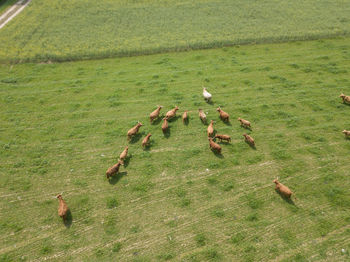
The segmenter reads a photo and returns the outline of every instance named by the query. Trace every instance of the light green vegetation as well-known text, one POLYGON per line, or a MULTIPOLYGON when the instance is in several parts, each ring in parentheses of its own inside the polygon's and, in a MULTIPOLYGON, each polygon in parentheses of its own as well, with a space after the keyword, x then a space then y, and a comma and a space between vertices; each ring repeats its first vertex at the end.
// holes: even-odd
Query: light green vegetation
POLYGON ((0 15, 4 12, 12 5, 18 1, 19 0, 0 0, 0 15))
POLYGON ((220 260, 227 261, 344 261, 349 259, 350 245, 349 241, 350 227, 349 162, 350 140, 346 140, 340 131, 350 128, 349 107, 341 103, 340 93, 350 94, 350 39, 337 39, 267 45, 237 47, 138 57, 56 64, 26 64, 0 67, 0 209, 1 260, 6 261, 49 259, 56 261, 155 261, 159 260, 192 261, 220 260), (113 164, 126 145, 126 133, 138 120, 145 124, 140 130, 143 136, 129 145, 130 160, 119 176, 108 183, 104 172, 113 164), (148 115, 158 105, 164 105, 163 114, 177 104, 180 108, 179 114, 188 109, 191 120, 186 127, 180 119, 170 122, 170 137, 164 137, 160 129, 161 122, 150 125, 148 115), (210 119, 214 119, 217 132, 232 136, 232 144, 222 144, 222 158, 209 151, 205 125, 201 124, 196 111, 202 107, 210 119), (66 229, 57 213, 58 201, 54 196, 61 192, 72 211, 72 226, 66 229), (273 179, 277 177, 294 191, 297 197, 294 204, 284 201, 274 190, 273 179), (248 132, 256 139, 256 151, 244 142, 242 134, 247 131, 240 127, 237 120, 239 116, 251 121, 253 130, 248 132), (215 109, 219 105, 231 115, 231 125, 221 122, 215 109), (141 141, 148 131, 152 133, 152 145, 149 150, 142 150, 141 141), (203 84, 213 95, 213 104, 205 104, 201 94, 203 84))
POLYGON ((147 0, 139 1, 121 0, 117 1, 107 0, 35 0, 17 17, 0 31, 0 61, 47 61, 80 60, 84 59, 156 53, 172 50, 203 49, 227 45, 253 43, 275 42, 312 39, 349 34, 350 22, 350 6, 346 0, 307 0, 303 1, 271 0, 264 1, 250 0, 175 0, 147 0))

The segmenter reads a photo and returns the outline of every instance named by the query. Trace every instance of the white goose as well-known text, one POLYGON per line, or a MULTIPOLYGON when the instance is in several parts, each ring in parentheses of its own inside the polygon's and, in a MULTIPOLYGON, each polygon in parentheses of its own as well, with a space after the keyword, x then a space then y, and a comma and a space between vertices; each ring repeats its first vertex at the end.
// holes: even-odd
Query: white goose
POLYGON ((212 97, 212 95, 207 91, 205 87, 203 87, 203 96, 204 98, 207 102, 211 102, 210 101, 212 97))

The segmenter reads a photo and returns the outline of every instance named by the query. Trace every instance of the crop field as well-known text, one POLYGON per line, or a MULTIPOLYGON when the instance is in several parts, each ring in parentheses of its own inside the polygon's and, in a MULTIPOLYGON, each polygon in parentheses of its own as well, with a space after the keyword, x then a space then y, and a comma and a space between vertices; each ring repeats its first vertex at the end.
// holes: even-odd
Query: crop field
POLYGON ((217 49, 91 61, 44 64, 0 65, 0 261, 212 261, 345 261, 350 259, 350 197, 349 162, 350 140, 345 139, 341 131, 350 128, 349 107, 341 102, 340 93, 350 94, 350 38, 277 44, 228 47, 217 49), (198 119, 198 108, 203 108, 209 119, 215 120, 215 131, 232 136, 231 144, 222 143, 222 156, 216 155, 209 149, 205 126, 198 119), (170 132, 166 137, 161 133, 161 121, 149 124, 148 114, 161 104, 163 114, 178 104, 180 116, 184 110, 189 110, 190 120, 187 126, 179 118, 170 122, 170 132), (119 155, 127 144, 131 156, 117 177, 108 182, 105 175, 106 169, 116 162, 119 155), (61 192, 71 210, 71 220, 66 227, 57 214, 58 200, 54 197, 61 192), (296 199, 287 202, 275 192, 272 181, 277 177, 295 193, 296 199), (138 121, 142 121, 141 134, 128 144, 125 134, 138 121), (230 124, 222 123, 215 109, 219 106, 231 115, 230 124), (142 137, 149 132, 153 134, 151 147, 146 151, 141 148, 142 137), (206 104, 201 95, 203 84, 213 94, 213 104, 206 104), (252 132, 240 127, 236 117, 242 117, 252 122, 252 132), (256 142, 256 149, 249 147, 241 136, 245 132, 251 134, 256 142))
POLYGON ((159 52, 220 47, 234 44, 284 42, 291 40, 306 40, 345 35, 349 35, 350 21, 350 6, 347 0, 310 0, 298 1, 276 0, 259 1, 253 0, 141 0, 116 0, 33 0, 21 14, 0 31, 0 62, 49 61, 63 61, 157 53, 159 52))

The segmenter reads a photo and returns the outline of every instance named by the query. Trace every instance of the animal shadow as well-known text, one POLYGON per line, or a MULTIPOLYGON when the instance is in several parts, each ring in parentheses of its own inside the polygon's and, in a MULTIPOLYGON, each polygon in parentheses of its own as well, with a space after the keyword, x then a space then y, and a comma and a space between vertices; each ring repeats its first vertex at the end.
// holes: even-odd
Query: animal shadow
POLYGON ((200 119, 203 125, 208 125, 207 120, 204 120, 204 121, 200 119))
POLYGON ((73 218, 72 214, 69 208, 66 215, 66 219, 64 220, 64 224, 66 228, 70 228, 72 224, 73 218))
POLYGON ((124 167, 127 167, 129 164, 131 157, 132 159, 132 154, 129 154, 124 160, 124 165, 123 163, 124 167))
POLYGON ((248 126, 241 125, 241 129, 242 128, 252 131, 252 128, 248 126))
POLYGON ((178 120, 181 116, 177 115, 169 119, 168 120, 169 124, 171 122, 174 122, 178 120))
POLYGON ((253 150, 257 150, 256 146, 254 145, 256 144, 253 145, 249 143, 249 142, 245 140, 245 143, 249 145, 253 150))
POLYGON ((287 201, 287 203, 295 206, 295 203, 292 199, 285 196, 280 192, 276 189, 275 190, 286 203, 287 201))
POLYGON ((129 143, 133 144, 139 141, 140 139, 144 134, 144 132, 140 132, 142 133, 137 133, 136 135, 132 136, 131 141, 130 139, 129 143))
POLYGON ((154 145, 154 141, 152 140, 150 140, 148 144, 142 149, 145 151, 150 151, 151 147, 154 145))
POLYGON ((124 172, 119 172, 115 175, 113 176, 109 179, 109 183, 112 185, 115 185, 122 177, 127 175, 127 171, 122 171, 124 172))
POLYGON ((212 99, 208 101, 206 100, 205 100, 207 104, 212 105, 214 105, 214 103, 212 99))
POLYGON ((222 154, 217 151, 213 149, 211 149, 211 150, 217 158, 223 159, 224 157, 222 154))
POLYGON ((166 131, 163 131, 163 134, 165 138, 169 138, 171 134, 170 131, 170 127, 168 127, 166 131))
POLYGON ((189 123, 189 117, 187 117, 187 119, 183 121, 184 125, 188 125, 189 123))
POLYGON ((159 116, 158 118, 153 121, 152 120, 152 125, 158 125, 161 121, 163 117, 161 117, 159 116))
POLYGON ((225 125, 229 126, 233 126, 232 125, 230 121, 222 121, 225 125))

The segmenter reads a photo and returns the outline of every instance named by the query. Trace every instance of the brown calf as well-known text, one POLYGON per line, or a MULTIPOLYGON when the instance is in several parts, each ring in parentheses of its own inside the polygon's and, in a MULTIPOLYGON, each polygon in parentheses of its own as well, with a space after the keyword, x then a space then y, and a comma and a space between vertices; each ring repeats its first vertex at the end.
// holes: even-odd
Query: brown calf
POLYGON ((199 111, 199 116, 202 122, 205 123, 206 123, 206 115, 203 111, 202 109, 197 110, 199 111))
POLYGON ((285 197, 290 199, 292 194, 294 193, 286 186, 281 183, 276 179, 273 181, 276 185, 275 190, 277 190, 282 195, 285 197))
POLYGON ((143 140, 142 142, 142 146, 143 148, 149 145, 149 142, 151 136, 153 136, 149 133, 143 140))
POLYGON ((188 111, 187 110, 185 111, 184 112, 182 116, 182 120, 184 124, 185 123, 188 121, 188 111))
POLYGON ((126 146, 122 153, 121 153, 119 158, 122 163, 124 163, 125 158, 126 159, 128 152, 128 146, 126 146))
POLYGON ((343 94, 342 94, 338 97, 341 97, 343 101, 343 103, 350 103, 350 96, 347 96, 343 94))
POLYGON ((350 135, 350 131, 344 130, 341 132, 346 136, 344 137, 349 137, 350 135))
POLYGON ((119 171, 119 169, 122 164, 121 160, 120 162, 119 160, 118 163, 107 169, 109 170, 106 171, 106 176, 108 180, 111 176, 112 176, 118 173, 119 171))
POLYGON ((245 141, 249 143, 250 145, 254 147, 255 146, 255 142, 253 138, 247 134, 243 134, 244 138, 245 136, 245 141))
POLYGON ((214 131, 213 125, 213 121, 212 119, 209 125, 208 124, 207 133, 208 137, 211 137, 213 135, 214 131))
POLYGON ((208 137, 209 143, 210 148, 215 151, 219 153, 220 155, 221 153, 221 148, 219 144, 215 143, 211 137, 208 137))
POLYGON ((163 119, 163 123, 161 127, 163 132, 163 133, 167 132, 168 128, 168 122, 166 117, 164 118, 163 119))
POLYGON ((239 117, 238 120, 239 121, 240 121, 241 126, 247 127, 251 128, 251 123, 250 122, 239 117))
POLYGON ((133 136, 138 133, 139 129, 142 125, 143 124, 139 122, 139 123, 132 128, 127 132, 128 140, 130 140, 132 136, 133 136))
POLYGON ((159 117, 160 109, 161 111, 162 106, 158 106, 158 108, 151 113, 150 114, 150 122, 152 123, 155 119, 159 117))
POLYGON ((220 108, 217 108, 218 113, 219 111, 220 117, 224 122, 227 122, 225 121, 229 122, 229 114, 225 112, 219 107, 220 108))
POLYGON ((166 113, 166 118, 168 119, 172 118, 176 116, 176 111, 179 110, 178 106, 175 107, 175 108, 171 110, 166 113))
POLYGON ((58 195, 57 196, 57 197, 59 200, 58 214, 63 220, 65 223, 67 216, 66 218, 69 209, 66 203, 63 199, 61 194, 60 194, 58 195))
POLYGON ((222 140, 224 140, 228 142, 231 142, 231 140, 230 136, 226 135, 222 135, 218 134, 214 136, 216 137, 214 138, 218 138, 222 143, 222 140))

